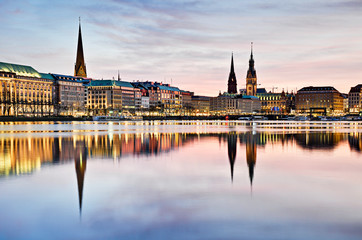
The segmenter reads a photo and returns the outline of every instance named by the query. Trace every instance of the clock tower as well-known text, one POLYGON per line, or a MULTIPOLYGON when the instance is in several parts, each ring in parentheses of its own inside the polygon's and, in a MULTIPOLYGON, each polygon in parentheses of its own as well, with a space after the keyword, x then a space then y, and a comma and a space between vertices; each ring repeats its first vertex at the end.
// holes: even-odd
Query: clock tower
POLYGON ((257 80, 256 71, 254 67, 253 50, 253 43, 251 43, 251 54, 249 62, 249 68, 247 72, 246 83, 246 94, 250 96, 256 96, 257 90, 257 80))

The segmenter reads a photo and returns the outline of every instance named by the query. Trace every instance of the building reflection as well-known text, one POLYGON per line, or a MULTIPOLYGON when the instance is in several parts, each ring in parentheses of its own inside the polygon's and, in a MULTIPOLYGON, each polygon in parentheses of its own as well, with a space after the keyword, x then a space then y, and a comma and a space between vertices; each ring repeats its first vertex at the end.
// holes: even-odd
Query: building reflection
POLYGON ((231 181, 233 181, 234 170, 234 166, 236 157, 237 139, 237 135, 236 132, 231 132, 227 134, 228 153, 229 163, 230 161, 231 175, 231 181))
POLYGON ((188 144, 205 139, 213 139, 221 144, 227 142, 227 153, 230 166, 231 181, 234 181, 234 171, 237 154, 237 149, 238 141, 241 146, 245 146, 245 153, 250 185, 252 188, 255 177, 255 170, 257 158, 257 149, 269 145, 277 144, 281 145, 292 144, 305 149, 318 149, 328 151, 336 147, 340 144, 344 142, 349 145, 352 150, 362 152, 362 133, 351 133, 320 132, 298 133, 289 134, 281 132, 256 132, 250 131, 243 133, 234 132, 225 133, 158 133, 91 135, 75 135, 64 137, 53 137, 49 136, 41 137, 18 137, 0 138, 0 177, 29 174, 41 168, 42 165, 56 164, 66 164, 74 162, 78 188, 79 206, 79 211, 82 211, 83 194, 85 173, 88 159, 110 159, 115 161, 119 161, 128 156, 156 156, 160 154, 169 152, 188 144))
POLYGON ((303 148, 310 149, 324 149, 328 150, 333 149, 338 146, 341 142, 346 140, 347 138, 347 134, 343 133, 323 132, 312 132, 308 133, 308 132, 304 134, 296 134, 293 136, 296 141, 297 144, 303 148))
POLYGON ((249 132, 238 134, 234 132, 229 132, 231 133, 227 133, 227 138, 226 136, 228 148, 228 155, 231 171, 231 179, 233 182, 234 172, 234 166, 236 157, 237 141, 238 136, 239 136, 240 142, 246 146, 246 160, 248 168, 250 182, 251 188, 252 186, 254 175, 254 170, 256 162, 257 152, 257 148, 256 144, 258 139, 262 139, 257 135, 252 132, 249 132))
POLYGON ((254 175, 254 170, 256 162, 256 158, 257 150, 256 143, 254 140, 254 136, 251 131, 246 134, 246 140, 247 138, 246 145, 246 156, 249 173, 250 184, 251 186, 252 187, 254 175))
POLYGON ((356 133, 350 133, 348 136, 348 141, 350 148, 351 149, 360 152, 362 151, 362 133, 358 133, 354 132, 356 133))
POLYGON ((87 162, 87 148, 85 142, 86 141, 77 141, 76 144, 75 156, 74 157, 75 166, 77 181, 78 189, 79 205, 79 209, 80 215, 82 210, 83 192, 84 180, 87 162))

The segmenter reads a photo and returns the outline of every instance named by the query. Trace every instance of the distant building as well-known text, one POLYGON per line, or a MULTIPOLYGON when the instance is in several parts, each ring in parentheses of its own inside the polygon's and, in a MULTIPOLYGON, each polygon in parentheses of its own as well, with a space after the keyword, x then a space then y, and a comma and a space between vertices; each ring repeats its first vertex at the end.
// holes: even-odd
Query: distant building
POLYGON ((192 97, 194 94, 193 92, 181 90, 182 100, 182 107, 184 108, 188 108, 192 107, 192 97))
POLYGON ((329 86, 319 87, 315 87, 311 86, 309 87, 305 87, 299 90, 296 95, 296 110, 298 113, 323 114, 331 115, 332 114, 343 114, 343 98, 340 92, 333 87, 329 86))
POLYGON ((150 108, 158 111, 163 114, 170 115, 175 115, 179 114, 182 107, 182 94, 180 89, 176 87, 171 86, 168 84, 147 81, 145 82, 138 82, 140 81, 131 83, 142 91, 147 92, 149 98, 150 108))
POLYGON ((209 115, 210 111, 210 97, 204 96, 192 96, 192 104, 193 110, 196 116, 197 115, 209 115))
POLYGON ((260 101, 258 97, 252 96, 240 96, 232 95, 225 93, 225 94, 210 98, 210 113, 214 115, 229 115, 248 114, 258 112, 260 112, 261 108, 260 101))
POLYGON ((246 95, 252 96, 256 96, 257 90, 257 78, 256 71, 254 66, 253 51, 252 44, 251 47, 251 54, 249 62, 249 68, 247 72, 246 83, 246 95))
POLYGON ((141 109, 149 109, 150 107, 150 103, 149 98, 150 100, 149 96, 141 96, 141 103, 142 101, 141 109))
POLYGON ((68 115, 77 116, 85 114, 85 105, 86 99, 85 92, 85 88, 81 79, 83 78, 64 75, 55 74, 51 74, 54 79, 54 115, 68 115))
POLYGON ((50 74, 40 73, 33 68, 29 66, 0 62, 0 116, 36 116, 49 115, 53 114, 53 83, 54 79, 50 74))
POLYGON ((341 94, 343 98, 343 109, 344 113, 348 113, 349 111, 349 101, 348 94, 343 93, 341 94))
POLYGON ((257 93, 257 97, 260 99, 261 103, 261 112, 269 114, 285 114, 290 113, 294 103, 294 94, 289 94, 284 92, 284 91, 281 93, 275 93, 269 92, 257 93))
POLYGON ((353 87, 351 88, 348 95, 348 99, 349 111, 351 113, 361 113, 362 111, 362 84, 360 84, 353 87))
POLYGON ((234 70, 233 53, 232 56, 231 61, 231 65, 228 81, 228 91, 226 91, 230 94, 236 94, 237 92, 237 83, 236 76, 234 70))
POLYGON ((127 114, 136 110, 136 108, 140 108, 142 104, 141 97, 141 93, 140 89, 134 87, 131 83, 123 81, 111 80, 94 80, 90 82, 88 88, 88 104, 89 112, 92 112, 92 115, 118 115, 122 113, 127 114))
POLYGON ((236 99, 237 101, 237 113, 240 114, 245 114, 261 112, 261 103, 259 98, 254 96, 250 96, 246 95, 236 99))

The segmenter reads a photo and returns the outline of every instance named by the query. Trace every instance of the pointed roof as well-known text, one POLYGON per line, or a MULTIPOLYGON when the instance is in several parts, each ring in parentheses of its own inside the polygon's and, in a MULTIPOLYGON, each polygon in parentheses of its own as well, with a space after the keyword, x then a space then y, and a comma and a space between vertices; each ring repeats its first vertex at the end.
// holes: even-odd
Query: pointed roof
POLYGON ((86 68, 84 58, 83 50, 82 37, 81 30, 81 26, 80 17, 79 20, 79 30, 78 39, 77 52, 75 68, 75 76, 86 77, 87 77, 86 68))
POLYGON ((237 81, 234 69, 233 52, 232 54, 231 61, 231 65, 230 70, 228 82, 228 93, 237 93, 237 81))
POLYGON ((234 65, 233 56, 233 52, 232 54, 231 63, 231 67, 230 72, 234 72, 234 65))
POLYGON ((253 42, 251 42, 251 53, 249 63, 249 68, 247 72, 247 78, 254 78, 258 77, 256 75, 256 71, 254 66, 253 51, 253 42))

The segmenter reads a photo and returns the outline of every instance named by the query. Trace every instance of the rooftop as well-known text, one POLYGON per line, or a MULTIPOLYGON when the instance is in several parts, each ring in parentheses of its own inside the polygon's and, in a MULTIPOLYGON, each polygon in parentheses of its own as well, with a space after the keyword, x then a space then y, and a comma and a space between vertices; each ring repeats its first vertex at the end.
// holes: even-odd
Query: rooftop
POLYGON ((350 92, 350 93, 353 92, 361 92, 362 90, 362 84, 359 84, 354 87, 351 87, 350 92))
POLYGON ((308 86, 310 87, 305 87, 297 91, 300 92, 315 91, 337 91, 334 87, 330 86, 320 86, 322 87, 308 86))
POLYGON ((90 80, 89 86, 116 86, 125 87, 134 88, 132 84, 129 82, 114 80, 92 80, 91 82, 90 80))
POLYGON ((0 62, 0 71, 5 72, 14 73, 19 76, 29 77, 42 78, 42 75, 32 67, 30 66, 14 64, 8 63, 0 62))
POLYGON ((77 77, 69 75, 53 74, 54 73, 50 74, 54 77, 54 79, 58 80, 71 81, 79 81, 83 79, 84 78, 78 77, 77 77))

